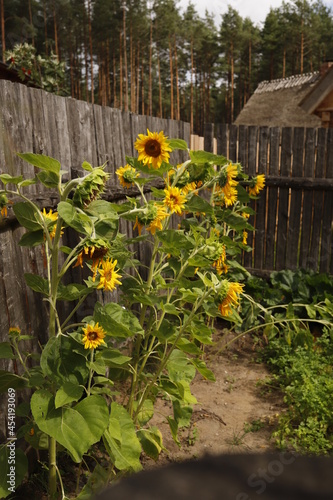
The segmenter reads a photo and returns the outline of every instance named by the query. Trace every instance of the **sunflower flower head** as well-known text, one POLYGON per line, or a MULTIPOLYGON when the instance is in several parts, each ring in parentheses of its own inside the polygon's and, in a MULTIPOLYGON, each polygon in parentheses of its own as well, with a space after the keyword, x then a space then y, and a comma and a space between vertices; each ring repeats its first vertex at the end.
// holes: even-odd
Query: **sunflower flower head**
POLYGON ((105 187, 107 181, 111 174, 104 172, 104 167, 96 167, 87 175, 80 182, 76 188, 73 198, 73 204, 79 208, 83 209, 88 207, 93 201, 99 198, 103 194, 105 187))
POLYGON ((187 196, 183 195, 180 189, 176 187, 169 186, 168 188, 164 189, 165 195, 164 202, 163 202, 165 206, 169 209, 171 213, 176 213, 180 216, 185 207, 186 197, 187 196))
POLYGON ((213 268, 214 266, 218 275, 226 274, 228 271, 230 266, 227 265, 226 260, 226 250, 224 245, 223 248, 223 249, 221 254, 217 260, 213 262, 213 268))
POLYGON ((149 168, 158 169, 162 166, 162 162, 169 163, 170 154, 168 153, 172 151, 169 145, 167 140, 167 136, 164 136, 163 131, 158 132, 151 132, 147 128, 147 135, 139 134, 138 138, 134 145, 135 149, 139 152, 138 160, 143 162, 144 165, 148 165, 149 168))
POLYGON ((106 334, 102 327, 97 323, 93 325, 88 323, 86 327, 82 329, 84 334, 82 340, 85 349, 95 349, 99 346, 103 344, 105 345, 104 338, 106 334))
POLYGON ((152 220, 150 224, 147 228, 147 232, 148 231, 153 235, 155 235, 157 229, 158 230, 162 230, 163 228, 163 222, 169 215, 163 206, 157 206, 157 214, 156 218, 152 220))
POLYGON ((232 307, 237 307, 239 304, 239 295, 242 293, 244 285, 236 282, 235 283, 224 280, 218 297, 219 303, 218 307, 220 311, 222 316, 226 316, 230 315, 232 311, 232 307))
POLYGON ((118 279, 122 277, 117 272, 115 268, 117 264, 117 260, 113 261, 111 257, 111 259, 103 260, 98 268, 98 272, 100 276, 99 285, 98 283, 97 289, 102 289, 105 291, 112 291, 117 287, 115 286, 123 284, 118 279))
POLYGON ((9 201, 6 195, 4 193, 0 195, 0 210, 1 216, 6 217, 7 217, 8 213, 7 209, 7 205, 9 201))
POLYGON ((132 167, 127 164, 123 167, 121 167, 116 170, 116 173, 118 177, 120 184, 125 188, 129 188, 133 186, 136 178, 139 177, 139 173, 132 167))
POLYGON ((245 229, 243 232, 243 238, 242 243, 243 245, 247 245, 248 232, 245 229))
POLYGON ((15 327, 10 327, 8 332, 9 336, 17 337, 20 336, 21 332, 21 329, 19 327, 13 326, 15 327))
POLYGON ((264 174, 260 174, 258 175, 252 179, 249 185, 249 194, 253 196, 257 196, 262 189, 264 188, 265 184, 265 176, 264 174))
POLYGON ((92 261, 92 265, 91 268, 93 272, 93 281, 95 281, 98 266, 99 266, 108 252, 109 248, 103 240, 89 240, 84 246, 80 252, 77 257, 77 261, 73 267, 79 267, 77 266, 83 267, 83 261, 92 261))
MULTIPOLYGON (((44 207, 42 214, 45 220, 48 227, 48 228, 51 240, 55 237, 56 229, 56 225, 58 218, 58 214, 57 212, 53 212, 51 208, 48 213, 44 207)), ((63 234, 63 232, 60 233, 63 234)))

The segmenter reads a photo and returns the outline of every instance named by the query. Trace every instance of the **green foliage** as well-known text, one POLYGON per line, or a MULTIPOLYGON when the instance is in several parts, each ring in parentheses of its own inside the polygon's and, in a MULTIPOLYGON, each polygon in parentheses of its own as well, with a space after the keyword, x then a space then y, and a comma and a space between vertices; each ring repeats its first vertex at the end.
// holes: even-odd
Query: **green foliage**
MULTIPOLYGON (((246 190, 236 189, 240 181, 251 182, 242 174, 240 165, 233 165, 220 155, 189 151, 184 140, 166 139, 161 132, 156 149, 171 148, 187 151, 189 159, 177 167, 163 160, 157 170, 133 157, 126 158, 134 170, 131 180, 137 196, 117 205, 101 199, 110 175, 105 170, 106 165, 94 167, 85 161, 82 166, 84 176, 63 182, 61 165, 56 159, 39 154, 25 153, 17 155, 38 169, 34 182, 58 191, 60 202, 51 210, 41 209, 24 194, 24 189, 33 181, 2 174, 2 210, 14 198, 13 210, 18 221, 27 231, 20 240, 20 246, 41 246, 45 261, 45 274, 24 273, 26 284, 46 301, 49 309, 48 341, 41 347, 41 355, 25 351, 24 340, 35 340, 14 328, 9 331, 9 340, 0 345, 0 358, 14 360, 22 365, 23 375, 19 376, 6 371, 0 372, 0 391, 28 388, 32 390, 31 405, 20 409, 24 422, 17 435, 36 450, 49 449, 49 497, 55 496, 57 487, 57 455, 65 452, 85 469, 84 455, 89 454, 96 443, 103 443, 114 475, 141 470, 141 453, 157 460, 164 448, 162 432, 152 423, 157 398, 166 397, 171 403, 171 414, 164 415, 174 441, 179 445, 178 430, 190 425, 193 407, 198 402, 191 392, 191 383, 197 373, 209 381, 215 381, 214 375, 202 358, 202 345, 213 344, 213 318, 220 317, 238 323, 242 322, 237 313, 243 286, 232 278, 237 273, 243 280, 247 272, 231 260, 243 250, 243 229, 252 230, 244 214, 249 211, 246 190), (91 315, 75 321, 74 315, 89 294, 93 294, 102 291, 91 315), (132 243, 142 241, 152 250, 149 262, 141 263, 132 250, 132 243), (71 267, 86 267, 89 276, 81 283, 71 282, 71 267), (122 218, 141 233, 131 239, 120 233, 122 218), (78 235, 76 246, 63 245, 62 237, 66 229, 78 235), (175 230, 171 215, 181 216, 186 212, 188 217, 179 217, 179 226, 175 230), (151 188, 151 200, 147 201, 142 185, 151 188), (165 183, 162 190, 155 187, 156 176, 165 183), (109 299, 116 288, 119 292, 117 303, 109 299), (63 309, 68 312, 67 318, 63 318, 63 309), (58 306, 64 301, 67 307, 58 306)), ((110 475, 102 473, 102 460, 77 498, 85 498, 110 475)))

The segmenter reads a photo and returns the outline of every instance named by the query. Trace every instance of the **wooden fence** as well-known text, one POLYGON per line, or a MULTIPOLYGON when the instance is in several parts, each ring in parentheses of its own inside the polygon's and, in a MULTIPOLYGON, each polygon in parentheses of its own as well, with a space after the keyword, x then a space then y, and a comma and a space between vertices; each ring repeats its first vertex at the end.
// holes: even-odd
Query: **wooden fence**
POLYGON ((235 162, 241 163, 245 172, 251 175, 262 173, 266 176, 266 187, 257 201, 253 205, 257 214, 249 220, 255 227, 254 235, 249 237, 248 244, 253 247, 253 251, 244 255, 243 264, 254 273, 265 275, 274 270, 303 268, 333 274, 333 245, 332 222, 333 194, 333 129, 287 128, 244 126, 205 124, 204 145, 206 151, 213 151, 213 138, 217 140, 217 153, 225 156, 235 162))
MULTIPOLYGON (((186 123, 138 115, 59 96, 0 79, 0 171, 16 176, 22 174, 32 179, 35 175, 35 169, 19 158, 14 152, 32 152, 46 154, 59 160, 68 179, 77 177, 84 159, 95 166, 108 162, 106 169, 111 175, 107 187, 106 198, 114 201, 121 200, 127 195, 134 196, 136 191, 123 189, 120 184, 114 170, 126 164, 125 155, 134 155, 134 143, 138 133, 146 133, 147 128, 152 131, 163 131, 168 137, 181 138, 190 141, 190 125, 186 123)), ((48 321, 46 304, 41 301, 41 296, 31 291, 25 284, 24 273, 33 271, 45 276, 44 256, 41 247, 29 248, 19 247, 18 243, 25 230, 19 226, 10 207, 7 219, 0 218, 0 340, 6 338, 9 326, 18 326, 28 334, 35 335, 41 342, 45 342, 48 321)), ((36 201, 40 207, 54 208, 58 201, 57 193, 38 185, 33 185, 25 188, 30 198, 36 201)), ((149 262, 149 249, 138 247, 136 257, 143 262, 149 262)), ((121 220, 120 231, 132 235, 132 224, 121 220)), ((184 152, 173 152, 171 161, 178 163, 185 160, 184 152)), ((80 267, 72 271, 72 281, 81 282, 82 278, 80 267)), ((72 234, 64 234, 64 244, 71 245, 72 234)), ((87 305, 86 312, 90 315, 96 296, 87 305)), ((98 292, 98 299, 103 301, 103 293, 98 292)), ((116 291, 111 299, 117 300, 116 291)))

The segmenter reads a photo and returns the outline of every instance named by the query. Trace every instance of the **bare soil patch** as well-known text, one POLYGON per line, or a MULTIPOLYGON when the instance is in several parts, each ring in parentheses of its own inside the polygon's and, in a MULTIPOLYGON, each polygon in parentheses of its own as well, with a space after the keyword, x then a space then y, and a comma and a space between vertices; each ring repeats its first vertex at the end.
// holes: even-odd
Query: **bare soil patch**
MULTIPOLYGON (((269 372, 263 363, 258 363, 258 356, 251 338, 237 340, 226 349, 222 349, 224 345, 232 339, 233 334, 221 331, 218 336, 219 340, 214 347, 208 348, 205 356, 206 364, 215 373, 216 382, 207 381, 198 373, 192 384, 192 393, 196 398, 198 403, 194 408, 190 426, 180 430, 180 448, 173 440, 165 417, 173 414, 169 402, 162 400, 157 401, 153 423, 159 427, 163 435, 164 442, 167 452, 162 453, 156 465, 161 465, 171 462, 201 457, 206 454, 235 453, 266 453, 274 450, 274 444, 270 438, 277 420, 276 416, 284 410, 283 395, 277 391, 271 392, 266 390, 261 382, 269 377, 269 372)), ((145 469, 154 466, 154 462, 147 458, 144 462, 145 469)))

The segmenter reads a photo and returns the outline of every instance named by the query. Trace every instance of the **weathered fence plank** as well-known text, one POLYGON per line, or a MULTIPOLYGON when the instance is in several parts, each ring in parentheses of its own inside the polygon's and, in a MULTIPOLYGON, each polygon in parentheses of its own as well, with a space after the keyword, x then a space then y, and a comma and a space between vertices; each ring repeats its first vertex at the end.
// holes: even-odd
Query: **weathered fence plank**
MULTIPOLYGON (((280 270, 285 268, 286 251, 287 239, 288 217, 289 190, 284 188, 280 188, 279 193, 278 218, 277 230, 276 253, 276 269, 280 270)), ((288 127, 283 129, 282 128, 281 145, 281 158, 280 173, 283 175, 288 175, 291 171, 292 145, 292 129, 288 127)))
MULTIPOLYGON (((268 207, 266 236, 265 247, 265 264, 264 268, 273 270, 275 267, 275 257, 276 247, 275 243, 276 237, 276 221, 277 213, 278 193, 278 189, 274 187, 268 187, 268 207)), ((270 129, 269 148, 269 167, 268 171, 269 175, 278 175, 279 171, 280 157, 280 129, 276 127, 270 129)))
MULTIPOLYGON (((290 209, 287 240, 286 259, 286 267, 289 269, 296 269, 297 265, 297 256, 298 254, 296 250, 298 248, 300 231, 300 227, 302 203, 302 191, 292 189, 290 197, 290 209)), ((291 173, 292 177, 301 177, 303 174, 303 163, 304 143, 305 135, 304 128, 294 128, 293 144, 292 146, 293 150, 292 153, 293 157, 291 173)))
MULTIPOLYGON (((267 194, 267 188, 265 188, 260 195, 259 200, 256 200, 255 208, 256 212, 255 226, 256 230, 254 236, 254 268, 259 269, 263 269, 264 259, 265 233, 266 210, 267 202, 266 198, 267 194)), ((259 148, 258 169, 258 173, 267 175, 268 159, 268 149, 269 129, 266 127, 260 127, 259 132, 259 148)))

